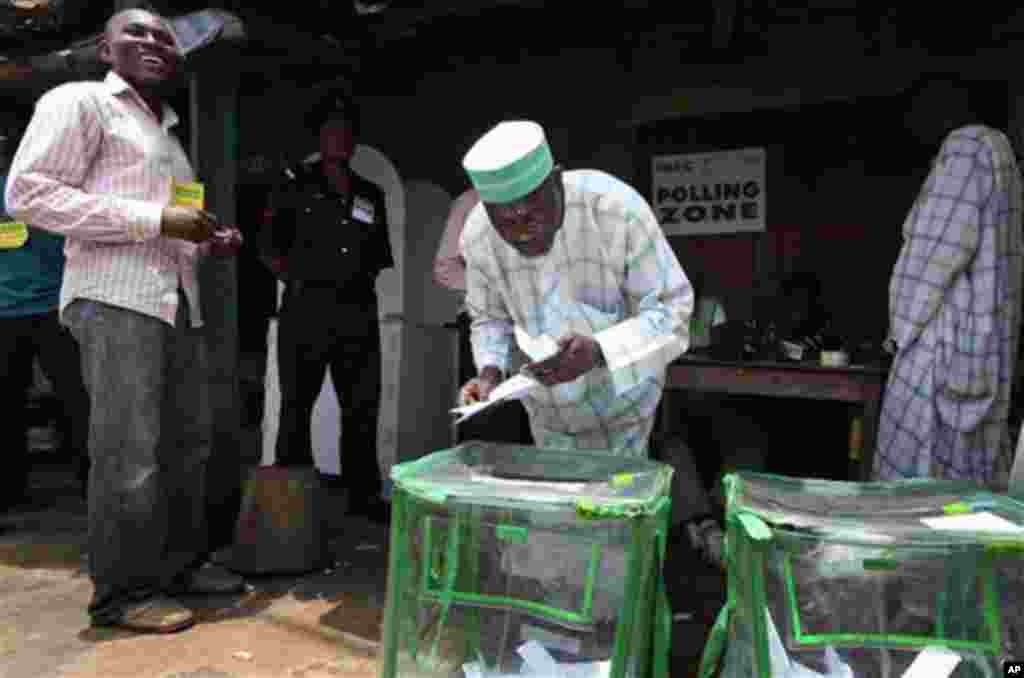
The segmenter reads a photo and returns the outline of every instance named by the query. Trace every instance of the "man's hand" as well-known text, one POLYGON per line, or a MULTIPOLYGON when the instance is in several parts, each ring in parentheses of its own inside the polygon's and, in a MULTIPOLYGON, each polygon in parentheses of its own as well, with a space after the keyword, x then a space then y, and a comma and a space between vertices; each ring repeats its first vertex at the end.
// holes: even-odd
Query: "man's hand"
POLYGON ((177 205, 170 205, 163 208, 161 219, 161 235, 165 237, 179 239, 197 243, 201 243, 212 237, 218 220, 213 214, 193 207, 177 205))
POLYGON ((288 280, 288 267, 286 257, 263 255, 259 258, 278 280, 288 280))
POLYGON ((240 251, 243 241, 242 234, 237 228, 231 227, 223 227, 215 230, 212 237, 209 241, 209 255, 219 257, 229 257, 236 256, 240 251))
POLYGON ((485 367, 476 378, 472 379, 461 388, 459 406, 465 406, 488 400, 491 392, 498 386, 501 381, 501 373, 496 367, 485 367))
POLYGON ((558 340, 559 352, 551 358, 526 366, 526 370, 544 385, 549 387, 570 382, 604 364, 604 361, 600 346, 596 340, 591 337, 577 334, 569 334, 558 340))

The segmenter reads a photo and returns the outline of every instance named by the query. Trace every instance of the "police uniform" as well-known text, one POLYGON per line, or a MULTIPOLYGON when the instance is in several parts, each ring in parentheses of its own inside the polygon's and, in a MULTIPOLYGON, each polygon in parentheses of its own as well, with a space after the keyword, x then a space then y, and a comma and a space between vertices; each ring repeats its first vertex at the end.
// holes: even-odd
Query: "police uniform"
POLYGON ((314 465, 310 428, 313 409, 329 367, 342 414, 342 484, 349 490, 350 504, 356 512, 378 501, 382 490, 377 458, 377 432, 381 382, 380 332, 375 282, 380 271, 394 266, 389 239, 384 192, 376 185, 352 172, 349 195, 338 195, 325 177, 319 162, 311 162, 287 173, 289 178, 275 191, 262 242, 263 253, 287 260, 286 288, 278 318, 278 362, 281 397, 281 416, 276 448, 277 465, 314 465))

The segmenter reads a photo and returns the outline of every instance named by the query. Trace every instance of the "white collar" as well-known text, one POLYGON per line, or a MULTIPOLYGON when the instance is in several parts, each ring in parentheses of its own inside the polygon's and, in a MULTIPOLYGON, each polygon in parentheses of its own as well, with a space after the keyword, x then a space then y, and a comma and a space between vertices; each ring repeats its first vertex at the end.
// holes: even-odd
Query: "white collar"
MULTIPOLYGON (((144 100, 132 86, 113 70, 110 70, 104 80, 111 94, 116 95, 122 94, 127 92, 136 97, 139 101, 144 103, 144 100)), ((180 120, 174 109, 164 102, 162 102, 162 109, 161 124, 165 130, 175 126, 180 120)))

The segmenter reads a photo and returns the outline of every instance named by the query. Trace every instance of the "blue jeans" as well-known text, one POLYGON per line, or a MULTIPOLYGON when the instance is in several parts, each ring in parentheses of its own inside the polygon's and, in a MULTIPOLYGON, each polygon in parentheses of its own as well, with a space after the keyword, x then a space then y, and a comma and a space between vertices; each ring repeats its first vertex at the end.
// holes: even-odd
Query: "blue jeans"
POLYGON ((126 606, 159 595, 189 568, 199 564, 208 552, 205 516, 205 474, 212 443, 212 425, 208 403, 207 360, 203 331, 188 325, 188 305, 181 292, 175 328, 151 316, 86 299, 77 299, 65 310, 62 321, 69 327, 80 345, 83 377, 91 399, 89 451, 92 464, 89 491, 89 568, 95 591, 88 609, 95 625, 115 622, 126 606))

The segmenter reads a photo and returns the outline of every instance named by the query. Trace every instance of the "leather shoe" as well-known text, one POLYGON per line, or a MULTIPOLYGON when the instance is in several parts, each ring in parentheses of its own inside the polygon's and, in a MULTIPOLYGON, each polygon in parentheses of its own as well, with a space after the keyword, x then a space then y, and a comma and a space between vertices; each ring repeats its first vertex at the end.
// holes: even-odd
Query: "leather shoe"
POLYGON ((192 612, 173 599, 162 596, 158 596, 127 607, 121 612, 120 617, 108 625, 122 628, 141 633, 171 633, 183 630, 195 624, 195 618, 192 612))
POLYGON ((181 575, 171 588, 171 593, 179 595, 220 595, 240 593, 245 590, 245 583, 242 578, 217 565, 208 563, 200 567, 192 569, 181 575))

